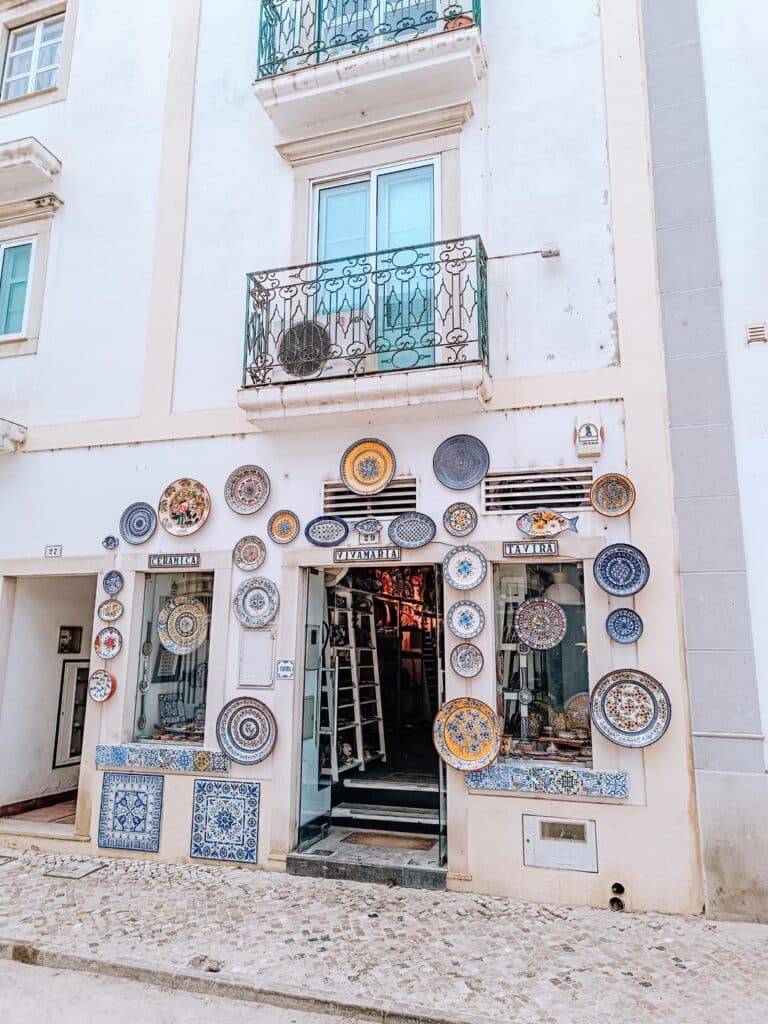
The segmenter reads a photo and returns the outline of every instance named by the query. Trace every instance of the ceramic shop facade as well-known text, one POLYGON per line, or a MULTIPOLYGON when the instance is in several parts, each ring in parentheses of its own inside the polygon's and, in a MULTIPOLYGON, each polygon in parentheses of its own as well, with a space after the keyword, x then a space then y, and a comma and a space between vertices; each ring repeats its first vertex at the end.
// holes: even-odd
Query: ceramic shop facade
MULTIPOLYGON (((664 368, 660 337, 642 58, 634 3, 616 3, 597 20, 587 4, 571 6, 560 29, 574 50, 557 83, 525 96, 521 82, 542 57, 544 14, 532 3, 510 10, 449 9, 429 30, 352 55, 343 46, 315 66, 288 66, 249 3, 234 4, 245 37, 223 89, 217 85, 227 29, 213 2, 168 3, 157 16, 157 67, 149 77, 144 145, 159 155, 146 172, 160 197, 137 217, 124 258, 151 241, 127 327, 147 342, 141 367, 115 346, 110 400, 76 369, 100 358, 98 339, 84 332, 68 395, 52 387, 57 356, 45 339, 67 320, 67 299, 57 284, 69 224, 56 213, 37 352, 8 355, 3 415, 26 430, 0 468, 20 530, 2 538, 0 614, 1 731, 14 758, 0 799, 3 844, 359 877, 366 876, 545 901, 696 912, 702 904, 677 584, 664 368), (527 161, 522 171, 493 130, 511 94, 527 161), (595 700, 602 680, 620 671, 648 674, 650 691, 624 690, 612 707, 595 700), (592 485, 608 475, 628 480, 637 497, 609 517, 592 485), (551 120, 573 168, 569 182, 550 177, 558 146, 539 137, 541 120, 551 120), (62 518, 39 507, 41 486, 70 494, 75 480, 77 503, 62 518), (620 597, 608 594, 611 568, 637 576, 620 597), (524 623, 517 613, 532 598, 554 619, 524 623), (439 759, 431 737, 448 708, 466 715, 438 736, 439 759), (259 165, 265 178, 257 197, 242 168, 259 165), (210 163, 215 148, 240 156, 228 166, 210 163), (527 195, 523 180, 543 183, 538 196, 527 195), (59 797, 70 806, 40 819, 59 797), (450 509, 469 504, 471 524, 450 509), (243 279, 248 274, 242 357, 243 279), (537 649, 536 629, 555 632, 537 649)), ((79 118, 89 73, 74 51, 67 102, 79 118)), ((103 28, 90 4, 80 4, 78 34, 86 53, 103 28)), ((77 222, 78 197, 63 178, 57 192, 77 222)), ((67 137, 48 111, 51 151, 67 137)), ((87 182, 90 169, 73 165, 75 180, 87 182)))

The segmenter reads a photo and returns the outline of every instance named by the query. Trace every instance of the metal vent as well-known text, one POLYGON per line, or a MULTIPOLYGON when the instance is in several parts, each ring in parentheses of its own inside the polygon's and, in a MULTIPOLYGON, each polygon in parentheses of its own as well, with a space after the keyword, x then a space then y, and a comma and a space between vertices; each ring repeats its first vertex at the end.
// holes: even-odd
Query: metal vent
POLYGON ((590 507, 589 494, 593 479, 593 471, 591 465, 570 469, 534 469, 502 473, 491 473, 486 477, 483 487, 483 509, 486 514, 520 514, 539 507, 546 507, 566 512, 590 507))
POLYGON ((763 322, 747 325, 747 343, 768 343, 768 323, 763 322))
POLYGON ((394 480, 382 493, 371 496, 362 496, 350 492, 343 483, 328 483, 324 484, 323 509, 324 514, 339 516, 346 519, 355 520, 371 516, 378 518, 389 518, 408 512, 417 510, 417 491, 415 478, 402 478, 394 480))

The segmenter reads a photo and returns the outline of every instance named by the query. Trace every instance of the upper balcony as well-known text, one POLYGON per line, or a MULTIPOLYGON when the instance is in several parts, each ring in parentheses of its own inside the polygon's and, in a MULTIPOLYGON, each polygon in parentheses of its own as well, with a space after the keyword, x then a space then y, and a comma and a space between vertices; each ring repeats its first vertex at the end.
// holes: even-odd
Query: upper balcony
POLYGON ((486 68, 481 33, 481 0, 262 0, 258 75, 253 87, 265 110, 284 135, 297 137, 317 133, 318 123, 330 130, 344 127, 350 118, 370 122, 430 107, 436 102, 441 106, 470 99, 486 68))
POLYGON ((481 408, 489 396, 487 286, 487 258, 481 238, 472 237, 390 250, 248 275, 246 329, 243 383, 237 399, 251 421, 266 429, 277 426, 300 426, 305 416, 332 413, 358 414, 407 407, 445 405, 481 408))

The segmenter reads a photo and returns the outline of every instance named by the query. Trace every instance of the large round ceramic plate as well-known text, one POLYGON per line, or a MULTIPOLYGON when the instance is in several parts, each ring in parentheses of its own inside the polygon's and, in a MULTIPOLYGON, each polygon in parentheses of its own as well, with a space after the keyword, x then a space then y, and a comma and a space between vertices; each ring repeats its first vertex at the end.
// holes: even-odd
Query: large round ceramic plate
POLYGON ((614 544, 603 549, 595 559, 593 570, 596 581, 605 592, 618 597, 632 596, 644 588, 650 578, 650 567, 646 556, 637 548, 628 544, 614 544))
POLYGON ((121 634, 117 628, 110 626, 103 629, 97 634, 94 640, 94 649, 97 656, 104 660, 110 660, 116 657, 120 653, 123 643, 123 639, 121 634))
POLYGON ((625 608, 619 608, 610 613, 606 621, 606 630, 610 638, 620 644, 629 645, 637 642, 642 636, 644 629, 644 622, 638 613, 631 609, 625 608))
POLYGON ((158 506, 160 524, 170 534, 176 536, 188 536, 198 531, 205 523, 210 515, 211 507, 210 494, 204 485, 198 481, 190 478, 180 478, 166 487, 160 498, 158 506))
POLYGON ((433 741, 438 754, 446 764, 460 771, 468 772, 486 767, 495 761, 498 756, 501 742, 501 729, 496 711, 483 701, 464 696, 446 703, 437 714, 433 727, 433 741))
POLYGON ((457 638, 463 640, 469 640, 478 636, 485 627, 485 614, 480 605, 468 600, 463 600, 452 605, 447 614, 447 624, 450 632, 457 638))
POLYGON ((613 743, 625 748, 644 748, 657 742, 667 730, 671 717, 671 706, 668 694, 660 683, 647 673, 634 669, 623 669, 610 672, 599 681, 591 694, 590 711, 593 723, 600 733, 613 743))
POLYGON ((466 490, 480 483, 487 474, 490 466, 490 456, 488 450, 481 440, 470 435, 456 435, 445 440, 435 451, 433 459, 433 467, 436 478, 445 486, 454 490, 466 490))
POLYGON ((263 541, 257 536, 246 536, 237 542, 233 550, 233 561, 238 568, 244 571, 254 571, 262 565, 266 557, 266 547, 263 541))
POLYGON ((173 654, 186 655, 200 647, 207 637, 209 617, 206 608, 198 599, 187 596, 176 596, 169 599, 160 611, 157 618, 157 626, 159 639, 164 648, 173 654))
POLYGON ((636 498, 636 490, 631 480, 626 476, 616 473, 600 476, 593 484, 590 491, 590 502, 593 508, 602 516, 612 518, 620 517, 628 513, 634 505, 636 498))
POLYGON ((119 600, 112 598, 101 602, 98 607, 97 612, 98 617, 101 621, 109 623, 114 622, 120 619, 124 612, 124 608, 122 604, 119 600))
POLYGON ((340 469, 341 478, 350 491, 362 495, 371 495, 379 493, 386 488, 394 476, 396 468, 396 461, 392 449, 382 441, 377 439, 368 438, 359 441, 349 447, 342 457, 340 469))
POLYGON ((473 590, 483 582, 487 574, 487 561, 483 553, 471 546, 465 545, 452 548, 445 557, 443 563, 444 577, 449 586, 457 590, 464 591, 473 590))
POLYGON ((273 751, 277 738, 277 723, 270 709, 263 703, 255 698, 243 697, 230 701, 221 711, 218 717, 216 727, 217 738, 222 751, 237 764, 246 765, 256 765, 265 760, 273 751))
POLYGON ((305 528, 305 536, 313 544, 320 547, 333 547, 344 543, 349 533, 349 528, 345 520, 339 517, 324 516, 313 519, 305 528))
POLYGON ((567 633, 567 620, 563 609, 555 602, 547 598, 540 597, 529 599, 521 604, 515 613, 515 627, 519 641, 532 649, 542 651, 552 649, 561 643, 567 633))
POLYGON ((298 537, 300 530, 300 521, 297 515, 289 510, 280 510, 272 515, 269 521, 267 529, 268 535, 272 541, 278 544, 285 545, 292 543, 298 537))
POLYGON ((418 549, 430 543, 434 539, 436 532, 436 524, 429 516, 416 512, 409 512, 396 517, 390 524, 388 531, 389 539, 393 545, 407 549, 418 549))
POLYGON ((482 653, 478 647, 470 643, 462 643, 454 648, 451 653, 450 661, 453 671, 462 678, 475 678, 482 670, 484 661, 482 653))
POLYGON ((453 504, 446 509, 443 518, 443 524, 446 531, 454 537, 465 537, 470 535, 476 528, 478 524, 478 514, 474 507, 467 503, 459 502, 453 504))
POLYGON ((262 577, 255 577, 242 582, 237 590, 233 600, 233 606, 237 617, 243 626, 250 628, 261 628, 269 624, 276 616, 279 606, 279 595, 278 588, 272 580, 262 577))
POLYGON ((114 596, 122 590, 124 583, 124 579, 121 573, 117 570, 110 570, 104 575, 102 583, 103 589, 107 594, 114 596))
POLYGON ((153 507, 144 502, 137 502, 130 505, 124 510, 119 523, 120 534, 126 542, 132 545, 140 545, 150 539, 157 529, 157 515, 153 507))
POLYGON ((98 670, 91 674, 88 683, 88 692, 91 699, 98 703, 106 702, 114 693, 117 685, 114 677, 104 669, 98 670))
POLYGON ((225 500, 230 509, 241 515, 251 515, 260 510, 268 500, 270 492, 270 480, 265 470, 255 465, 243 465, 232 472, 225 483, 224 494, 225 500))

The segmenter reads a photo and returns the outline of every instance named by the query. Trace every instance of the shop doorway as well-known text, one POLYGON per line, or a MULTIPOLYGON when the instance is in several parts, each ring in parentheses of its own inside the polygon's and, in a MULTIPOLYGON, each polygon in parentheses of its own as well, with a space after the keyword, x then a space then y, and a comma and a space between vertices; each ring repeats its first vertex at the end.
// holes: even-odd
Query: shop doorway
POLYGON ((447 847, 443 773, 432 740, 432 723, 444 697, 441 568, 433 565, 314 570, 308 572, 302 735, 302 776, 298 850, 288 867, 295 872, 443 887, 447 847))

